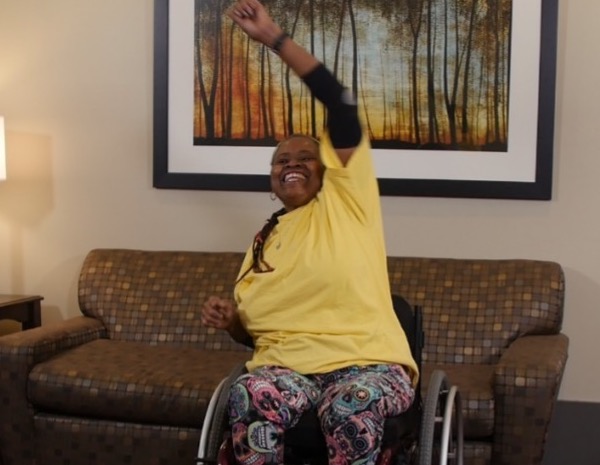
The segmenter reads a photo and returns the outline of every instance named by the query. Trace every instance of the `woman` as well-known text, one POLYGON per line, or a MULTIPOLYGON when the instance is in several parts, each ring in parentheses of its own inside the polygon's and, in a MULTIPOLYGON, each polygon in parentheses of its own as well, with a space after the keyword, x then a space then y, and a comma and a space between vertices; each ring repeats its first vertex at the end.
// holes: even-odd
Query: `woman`
POLYGON ((418 374, 406 338, 395 316, 391 302, 378 189, 368 139, 363 135, 354 98, 318 60, 283 32, 257 0, 238 0, 227 15, 252 39, 271 48, 302 80, 327 109, 327 130, 320 142, 308 136, 295 135, 278 144, 272 159, 270 180, 273 193, 284 203, 257 235, 244 260, 235 289, 235 303, 216 297, 209 298, 202 308, 203 325, 227 330, 236 341, 254 344, 253 358, 247 364, 248 372, 237 380, 230 392, 229 409, 236 460, 243 465, 283 464, 283 432, 296 424, 304 410, 316 408, 327 443, 330 465, 355 463, 374 464, 379 453, 385 418, 398 415, 411 405, 418 374))

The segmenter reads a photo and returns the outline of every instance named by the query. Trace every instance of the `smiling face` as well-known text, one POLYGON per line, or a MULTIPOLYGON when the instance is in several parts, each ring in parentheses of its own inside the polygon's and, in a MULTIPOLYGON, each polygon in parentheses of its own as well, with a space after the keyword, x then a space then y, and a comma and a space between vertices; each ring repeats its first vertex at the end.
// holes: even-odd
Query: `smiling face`
POLYGON ((308 136, 296 135, 285 140, 279 144, 273 157, 271 169, 271 189, 283 203, 285 208, 289 211, 304 205, 314 198, 321 189, 324 167, 320 159, 318 142, 308 136))

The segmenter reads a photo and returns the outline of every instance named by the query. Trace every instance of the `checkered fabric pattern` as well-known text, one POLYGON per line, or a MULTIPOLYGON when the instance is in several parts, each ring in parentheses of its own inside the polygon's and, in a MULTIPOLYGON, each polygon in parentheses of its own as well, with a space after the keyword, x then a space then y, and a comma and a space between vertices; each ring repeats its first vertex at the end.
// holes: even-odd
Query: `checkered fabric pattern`
MULTIPOLYGON (((81 316, 0 338, 0 454, 3 465, 64 464, 190 465, 194 460, 207 403, 217 383, 239 362, 251 356, 249 350, 233 342, 226 334, 201 327, 199 306, 212 294, 230 298, 242 257, 242 253, 100 249, 91 251, 85 259, 80 273, 78 291, 81 316)), ((440 367, 461 390, 466 424, 466 465, 541 463, 546 431, 566 361, 568 341, 560 332, 564 294, 564 279, 561 267, 556 263, 526 260, 471 260, 388 257, 391 289, 423 308, 426 339, 424 354, 423 390, 427 389, 428 372, 440 367)))
POLYGON ((420 305, 423 309, 423 321, 425 336, 423 386, 425 391, 429 374, 435 368, 444 370, 453 384, 458 385, 463 401, 463 413, 465 421, 465 463, 477 465, 541 464, 546 435, 567 358, 568 340, 561 332, 565 285, 564 274, 560 265, 553 262, 533 260, 479 260, 411 257, 388 257, 388 269, 392 292, 402 295, 413 305, 420 305))

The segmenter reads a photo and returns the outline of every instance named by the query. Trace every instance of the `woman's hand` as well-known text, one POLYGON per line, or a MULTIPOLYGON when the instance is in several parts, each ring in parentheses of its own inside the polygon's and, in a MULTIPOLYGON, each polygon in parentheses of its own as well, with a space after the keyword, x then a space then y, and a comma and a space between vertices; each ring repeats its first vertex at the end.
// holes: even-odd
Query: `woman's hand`
POLYGON ((215 296, 210 296, 204 303, 201 310, 201 321, 204 326, 213 328, 227 330, 229 333, 234 328, 238 320, 237 310, 233 303, 229 300, 220 298, 215 296))
POLYGON ((274 43, 281 34, 282 30, 272 19, 262 4, 257 0, 237 0, 227 11, 227 15, 251 38, 271 48, 274 43))
POLYGON ((232 301, 214 296, 210 296, 203 305, 201 311, 201 321, 204 326, 219 329, 226 330, 234 340, 249 347, 253 347, 253 342, 252 338, 245 329, 241 323, 237 309, 232 301))

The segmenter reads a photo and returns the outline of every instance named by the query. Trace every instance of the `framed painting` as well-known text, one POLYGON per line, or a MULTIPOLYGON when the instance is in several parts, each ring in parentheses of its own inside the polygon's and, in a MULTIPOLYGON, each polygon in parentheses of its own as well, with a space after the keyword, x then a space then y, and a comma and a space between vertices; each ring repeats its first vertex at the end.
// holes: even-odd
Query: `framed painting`
MULTIPOLYGON (((318 57, 359 99, 361 119, 373 146, 373 157, 382 196, 416 196, 551 200, 552 186, 558 0, 398 0, 390 2, 363 0, 267 0, 263 2, 277 22, 297 41, 318 57)), ((296 76, 267 48, 248 39, 224 13, 231 0, 155 0, 154 37, 154 139, 153 184, 156 188, 243 191, 269 191, 269 161, 277 142, 291 133, 308 133, 318 138, 324 126, 323 111, 296 76)))

